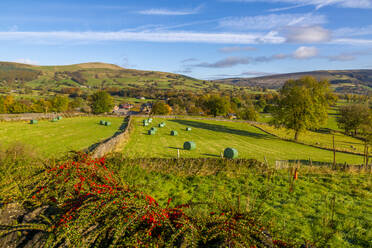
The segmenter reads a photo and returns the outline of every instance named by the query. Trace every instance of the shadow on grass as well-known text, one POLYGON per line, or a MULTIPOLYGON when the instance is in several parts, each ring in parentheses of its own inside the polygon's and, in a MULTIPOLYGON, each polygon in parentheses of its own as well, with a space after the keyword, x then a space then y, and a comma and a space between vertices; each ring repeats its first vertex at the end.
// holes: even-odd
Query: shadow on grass
POLYGON ((175 122, 186 126, 190 126, 195 128, 199 128, 212 131, 219 132, 227 133, 244 136, 255 138, 269 138, 270 136, 266 134, 263 134, 251 132, 244 130, 233 129, 223 125, 223 123, 221 123, 221 125, 202 123, 204 122, 185 120, 170 120, 171 122, 175 122))
POLYGON ((333 131, 331 129, 327 128, 318 128, 320 129, 312 130, 312 131, 317 133, 328 134, 329 134, 333 131))
POLYGON ((201 154, 203 155, 211 157, 221 158, 221 156, 219 155, 213 154, 203 153, 205 154, 201 154))
MULTIPOLYGON (((334 164, 331 162, 324 162, 318 161, 302 160, 288 160, 289 163, 299 163, 303 165, 307 165, 320 166, 326 166, 330 167, 334 164)), ((342 166, 347 165, 347 163, 336 163, 336 166, 342 166)))
POLYGON ((185 150, 181 147, 169 147, 167 148, 178 150, 178 149, 181 150, 185 150))

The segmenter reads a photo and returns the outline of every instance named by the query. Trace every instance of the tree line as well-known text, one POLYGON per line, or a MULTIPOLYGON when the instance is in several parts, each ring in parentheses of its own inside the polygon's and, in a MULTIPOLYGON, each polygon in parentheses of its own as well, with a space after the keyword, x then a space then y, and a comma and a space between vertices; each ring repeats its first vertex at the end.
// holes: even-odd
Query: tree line
POLYGON ((85 98, 80 97, 70 98, 66 96, 62 95, 58 95, 50 97, 45 98, 33 99, 15 99, 12 95, 0 96, 0 114, 8 114, 31 113, 66 112, 78 111, 90 113, 99 114, 113 111, 112 110, 113 105, 113 97, 106 92, 102 91, 99 91, 85 98))

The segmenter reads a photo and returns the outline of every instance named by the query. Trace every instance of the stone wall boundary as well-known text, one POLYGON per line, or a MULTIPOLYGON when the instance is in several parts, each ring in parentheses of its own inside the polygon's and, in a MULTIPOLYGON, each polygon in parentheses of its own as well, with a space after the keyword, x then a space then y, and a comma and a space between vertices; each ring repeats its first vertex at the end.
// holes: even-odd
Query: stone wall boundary
POLYGON ((129 139, 131 130, 132 128, 132 120, 131 116, 124 117, 124 121, 120 129, 122 129, 113 135, 113 136, 106 140, 93 146, 88 149, 91 154, 93 158, 103 157, 110 153, 117 151, 121 146, 121 145, 129 139))

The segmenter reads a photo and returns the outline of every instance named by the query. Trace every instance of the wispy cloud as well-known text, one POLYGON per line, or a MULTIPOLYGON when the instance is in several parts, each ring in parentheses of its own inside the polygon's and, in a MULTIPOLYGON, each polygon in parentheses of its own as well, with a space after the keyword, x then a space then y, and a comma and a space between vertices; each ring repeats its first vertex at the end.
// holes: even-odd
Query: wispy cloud
POLYGON ((188 67, 177 71, 174 71, 174 73, 185 74, 191 74, 193 72, 191 68, 188 67))
POLYGON ((318 49, 315 47, 309 47, 301 46, 291 54, 286 54, 282 53, 269 56, 259 56, 255 57, 247 56, 241 57, 243 56, 233 56, 211 63, 205 62, 193 65, 194 67, 215 68, 228 68, 233 67, 239 65, 243 65, 261 63, 265 63, 279 60, 288 59, 309 59, 318 56, 318 49))
POLYGON ((38 65, 39 63, 38 61, 32 60, 28 58, 22 58, 14 60, 14 62, 19 63, 33 65, 38 65))
POLYGON ((364 56, 370 56, 372 53, 372 51, 370 50, 357 50, 355 51, 343 52, 339 54, 333 55, 323 56, 323 58, 327 59, 330 61, 340 61, 338 62, 351 61, 357 59, 357 57, 364 56))
POLYGON ((315 6, 316 10, 322 8, 326 6, 334 6, 346 8, 372 8, 372 0, 225 0, 223 1, 230 2, 260 2, 277 3, 281 3, 294 4, 295 6, 304 5, 310 5, 315 6))
POLYGON ((316 57, 318 54, 319 53, 317 48, 315 47, 309 47, 301 46, 303 47, 299 47, 293 54, 293 57, 297 59, 306 59, 314 57, 316 57))
POLYGON ((185 64, 186 63, 195 62, 199 60, 195 58, 188 58, 181 61, 181 63, 185 64))
POLYGON ((203 7, 202 5, 201 5, 196 8, 188 10, 180 10, 162 9, 152 9, 142 10, 138 12, 139 14, 146 15, 161 15, 176 16, 189 15, 198 14, 203 7))
POLYGON ((276 32, 243 34, 229 33, 213 33, 191 32, 184 32, 180 31, 176 32, 130 32, 126 31, 108 32, 78 32, 62 31, 40 32, 26 32, 17 31, 13 32, 0 32, 0 40, 41 43, 60 43, 68 41, 72 42, 89 42, 112 41, 136 41, 159 42, 189 42, 208 43, 231 44, 277 44, 285 42, 285 38, 278 35, 278 33, 276 32))
POLYGON ((211 63, 204 62, 199 64, 193 65, 194 67, 215 68, 228 68, 233 67, 239 65, 244 65, 257 63, 268 62, 276 60, 280 60, 285 59, 289 57, 289 55, 283 54, 274 54, 276 55, 268 56, 264 56, 252 57, 248 56, 244 57, 234 56, 228 57, 224 59, 211 63))
MULTIPOLYGON (((372 39, 359 39, 343 37, 332 39, 330 31, 316 25, 315 27, 294 27, 281 32, 271 31, 265 33, 261 32, 243 33, 218 33, 175 31, 152 31, 148 30, 144 31, 126 31, 104 32, 83 32, 61 31, 30 32, 16 31, 12 31, 0 32, 0 41, 12 41, 24 43, 57 44, 77 44, 97 42, 122 42, 129 41, 162 42, 203 43, 217 44, 240 45, 273 44, 293 43, 302 44, 310 43, 325 44, 345 44, 358 46, 363 45, 369 46, 372 45, 372 39)), ((233 48, 222 49, 222 51, 229 52, 244 50, 251 50, 251 48, 239 48, 232 46, 233 48)))
POLYGON ((257 48, 248 46, 243 46, 245 47, 239 46, 230 46, 228 47, 224 47, 219 49, 219 52, 224 53, 229 53, 240 52, 249 51, 253 51, 257 50, 257 48))
POLYGON ((241 17, 225 18, 219 22, 219 26, 223 28, 230 28, 242 30, 268 30, 280 28, 284 27, 299 26, 312 26, 327 23, 327 19, 326 16, 316 14, 308 13, 306 14, 274 14, 255 16, 241 17))
POLYGON ((247 71, 239 74, 220 74, 214 75, 211 77, 215 79, 222 78, 229 78, 246 77, 256 77, 267 76, 272 75, 277 73, 264 72, 260 71, 247 71))
POLYGON ((195 67, 214 68, 227 68, 232 67, 238 65, 250 64, 252 61, 253 60, 249 57, 229 57, 224 59, 213 63, 207 63, 205 62, 194 65, 195 67))
POLYGON ((331 55, 324 55, 320 54, 318 48, 313 46, 309 47, 305 46, 301 46, 292 53, 287 54, 283 53, 279 54, 275 54, 270 56, 259 56, 255 57, 247 56, 234 56, 225 58, 212 63, 205 62, 193 65, 193 67, 216 68, 230 68, 239 65, 244 65, 262 63, 266 63, 286 59, 303 60, 314 59, 321 59, 331 61, 335 61, 342 62, 355 60, 358 56, 367 56, 372 54, 372 51, 368 50, 361 50, 349 52, 344 52, 339 54, 331 55))
POLYGON ((363 39, 345 38, 338 38, 340 39, 335 39, 329 42, 332 44, 341 44, 346 45, 344 44, 358 46, 364 45, 362 46, 371 46, 372 44, 372 39, 363 39))
POLYGON ((359 27, 352 27, 354 28, 346 27, 337 29, 333 31, 333 35, 339 37, 348 37, 359 36, 372 35, 372 25, 367 25, 369 26, 359 27))
POLYGON ((330 31, 319 26, 314 26, 310 27, 293 27, 289 28, 285 31, 285 35, 287 39, 288 42, 295 43, 318 43, 327 42, 331 40, 331 33, 330 31))

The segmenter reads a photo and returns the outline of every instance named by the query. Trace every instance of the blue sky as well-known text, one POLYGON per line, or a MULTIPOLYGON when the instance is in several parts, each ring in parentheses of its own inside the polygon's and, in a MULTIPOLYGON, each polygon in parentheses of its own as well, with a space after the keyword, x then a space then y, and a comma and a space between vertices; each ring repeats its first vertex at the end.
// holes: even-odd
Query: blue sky
POLYGON ((205 79, 241 76, 248 77, 271 74, 324 69, 372 69, 372 0, 211 0, 199 1, 159 0, 155 1, 145 0, 128 1, 120 0, 66 0, 62 1, 44 0, 1 0, 0 5, 0 60, 43 65, 56 65, 89 62, 100 62, 113 63, 128 68, 174 72, 205 79))

